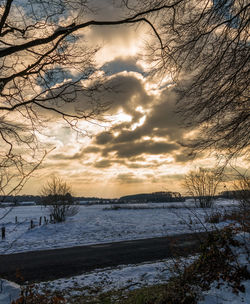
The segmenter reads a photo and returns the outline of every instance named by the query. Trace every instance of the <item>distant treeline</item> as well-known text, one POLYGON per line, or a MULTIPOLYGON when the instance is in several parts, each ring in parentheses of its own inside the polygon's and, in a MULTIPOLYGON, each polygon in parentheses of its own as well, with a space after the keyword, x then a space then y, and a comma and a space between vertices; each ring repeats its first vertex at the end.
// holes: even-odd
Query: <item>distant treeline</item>
POLYGON ((224 198, 233 199, 239 199, 243 197, 247 197, 250 198, 250 190, 233 190, 231 191, 224 191, 220 193, 220 196, 224 198))
MULTIPOLYGON (((112 199, 93 197, 74 197, 72 198, 74 202, 79 202, 82 204, 86 204, 90 205, 95 204, 106 204, 113 203, 111 204, 133 203, 162 202, 183 202, 187 199, 194 198, 198 199, 198 197, 185 196, 181 196, 180 192, 154 192, 152 193, 145 193, 123 196, 118 199, 112 199)), ((17 205, 20 203, 29 202, 33 202, 36 204, 42 204, 43 199, 42 196, 34 195, 18 195, 16 196, 0 196, 0 203, 13 203, 17 205)), ((234 191, 224 191, 213 197, 216 199, 222 198, 227 199, 236 199, 241 198, 243 194, 244 196, 250 197, 250 190, 236 190, 234 191)))
MULTIPOLYGON (((37 204, 43 203, 42 202, 43 199, 42 196, 34 195, 18 195, 16 196, 0 196, 0 203, 3 202, 10 202, 18 204, 18 203, 25 202, 34 202, 37 204)), ((99 201, 103 200, 103 199, 95 197, 73 197, 73 200, 76 201, 99 201)))
POLYGON ((148 202, 183 202, 185 201, 185 197, 182 197, 180 193, 178 192, 162 192, 145 193, 132 195, 124 196, 120 198, 120 201, 128 202, 129 201, 148 202))

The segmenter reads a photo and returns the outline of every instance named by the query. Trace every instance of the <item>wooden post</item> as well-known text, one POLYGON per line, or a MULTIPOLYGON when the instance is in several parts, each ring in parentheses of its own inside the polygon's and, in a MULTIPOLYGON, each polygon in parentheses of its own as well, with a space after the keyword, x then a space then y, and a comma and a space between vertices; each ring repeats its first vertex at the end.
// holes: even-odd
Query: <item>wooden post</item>
POLYGON ((41 226, 42 222, 42 215, 39 220, 39 226, 41 226))
POLYGON ((15 216, 15 224, 19 223, 18 222, 17 216, 15 216))
POLYGON ((34 227, 34 223, 32 219, 30 222, 30 229, 33 229, 34 227))
POLYGON ((1 230, 2 234, 1 232, 2 238, 3 241, 5 238, 5 231, 6 233, 4 225, 1 230))

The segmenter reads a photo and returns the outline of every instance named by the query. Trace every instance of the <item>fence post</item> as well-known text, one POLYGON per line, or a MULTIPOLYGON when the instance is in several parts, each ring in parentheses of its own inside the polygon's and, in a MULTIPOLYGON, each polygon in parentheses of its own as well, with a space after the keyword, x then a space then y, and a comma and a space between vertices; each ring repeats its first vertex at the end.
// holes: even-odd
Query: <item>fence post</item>
POLYGON ((34 228, 34 224, 32 219, 30 222, 30 229, 33 229, 34 228))
POLYGON ((4 225, 1 230, 2 234, 1 232, 2 238, 3 241, 5 238, 5 231, 6 233, 4 225))
POLYGON ((15 216, 15 224, 19 223, 18 222, 17 216, 15 216))
POLYGON ((39 226, 41 226, 42 222, 42 216, 40 216, 39 222, 39 226))

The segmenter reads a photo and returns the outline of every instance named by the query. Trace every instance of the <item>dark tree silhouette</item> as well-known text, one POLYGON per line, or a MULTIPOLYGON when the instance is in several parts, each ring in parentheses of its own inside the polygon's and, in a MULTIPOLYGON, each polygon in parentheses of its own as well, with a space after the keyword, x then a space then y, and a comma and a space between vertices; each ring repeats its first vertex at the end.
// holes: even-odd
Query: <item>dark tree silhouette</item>
POLYGON ((198 199, 199 203, 198 206, 202 208, 209 208, 213 206, 213 201, 217 191, 218 187, 222 180, 222 175, 218 172, 214 170, 208 170, 200 168, 199 170, 195 171, 190 171, 185 177, 184 187, 186 188, 188 194, 192 196, 196 199, 198 199))
POLYGON ((178 101, 178 110, 188 125, 200 128, 200 136, 188 143, 195 150, 211 147, 234 154, 241 151, 249 153, 250 106, 249 95, 249 47, 249 21, 250 5, 248 0, 168 0, 156 1, 152 0, 140 1, 123 0, 124 5, 132 11, 149 10, 149 15, 157 24, 158 35, 161 39, 161 47, 156 47, 151 43, 149 50, 150 60, 155 60, 154 73, 171 74, 175 82, 178 101))
POLYGON ((0 138, 0 195, 6 195, 18 193, 31 173, 36 169, 47 152, 42 152, 38 135, 42 127, 46 127, 49 119, 62 119, 73 129, 79 132, 86 132, 79 127, 79 120, 91 121, 102 118, 102 113, 109 108, 111 102, 104 102, 97 97, 98 90, 103 89, 103 81, 97 75, 94 63, 94 57, 98 49, 97 47, 89 47, 83 36, 85 30, 92 26, 115 26, 120 24, 147 23, 155 33, 157 33, 152 23, 144 17, 144 12, 136 13, 131 16, 118 20, 88 20, 89 9, 87 0, 39 0, 23 1, 8 0, 0 2, 0 138))

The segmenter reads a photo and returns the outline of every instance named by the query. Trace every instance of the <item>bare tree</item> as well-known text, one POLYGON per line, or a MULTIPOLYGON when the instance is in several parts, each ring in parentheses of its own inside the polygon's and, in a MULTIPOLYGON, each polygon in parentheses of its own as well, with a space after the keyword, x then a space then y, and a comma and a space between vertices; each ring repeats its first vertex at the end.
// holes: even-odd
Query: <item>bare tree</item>
POLYGON ((200 168, 198 171, 190 171, 185 177, 184 186, 186 189, 189 195, 190 195, 196 199, 197 198, 199 202, 199 207, 204 208, 208 208, 212 207, 214 198, 215 195, 218 187, 222 179, 222 175, 216 171, 214 170, 208 170, 200 168))
POLYGON ((104 88, 103 78, 97 76, 94 59, 98 46, 92 47, 84 40, 84 33, 90 26, 115 26, 119 24, 137 24, 143 22, 149 25, 155 34, 157 33, 152 23, 145 18, 145 12, 140 12, 119 20, 99 20, 88 19, 90 10, 88 0, 33 0, 29 1, 3 0, 0 4, 0 138, 0 195, 15 194, 20 190, 31 173, 36 169, 47 152, 42 152, 38 134, 46 126, 49 119, 63 119, 70 127, 78 132, 86 132, 79 127, 79 120, 93 121, 102 118, 102 113, 109 108, 111 102, 105 102, 97 97, 100 90, 104 88))
POLYGON ((44 197, 42 201, 44 206, 48 208, 49 212, 52 217, 54 222, 63 222, 67 219, 65 218, 76 215, 79 211, 79 206, 75 205, 72 197, 72 191, 71 187, 65 181, 58 177, 53 176, 42 188, 41 193, 44 197))
POLYGON ((156 46, 152 43, 149 48, 149 60, 154 60, 154 72, 172 75, 175 85, 178 102, 178 111, 185 120, 187 125, 200 128, 200 136, 185 144, 197 150, 211 147, 234 154, 241 151, 245 153, 249 152, 250 107, 249 92, 250 79, 249 74, 249 47, 249 20, 250 6, 249 1, 245 0, 154 0, 138 1, 122 0, 126 7, 133 12, 148 9, 149 16, 155 20, 157 24, 158 34, 161 40, 161 47, 156 46))

